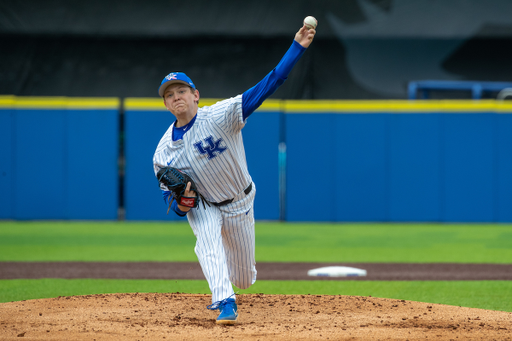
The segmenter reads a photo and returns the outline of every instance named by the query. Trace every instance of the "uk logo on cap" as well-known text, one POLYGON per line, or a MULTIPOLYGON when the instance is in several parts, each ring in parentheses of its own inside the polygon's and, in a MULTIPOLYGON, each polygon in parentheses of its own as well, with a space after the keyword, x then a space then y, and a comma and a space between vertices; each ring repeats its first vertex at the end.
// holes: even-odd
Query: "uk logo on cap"
POLYGON ((193 88, 193 89, 197 89, 192 81, 185 73, 181 72, 173 72, 165 76, 161 83, 161 84, 158 90, 160 97, 163 97, 166 88, 170 85, 174 83, 182 83, 187 85, 193 88))
POLYGON ((177 79, 177 77, 176 73, 171 73, 165 77, 165 79, 170 80, 177 79))

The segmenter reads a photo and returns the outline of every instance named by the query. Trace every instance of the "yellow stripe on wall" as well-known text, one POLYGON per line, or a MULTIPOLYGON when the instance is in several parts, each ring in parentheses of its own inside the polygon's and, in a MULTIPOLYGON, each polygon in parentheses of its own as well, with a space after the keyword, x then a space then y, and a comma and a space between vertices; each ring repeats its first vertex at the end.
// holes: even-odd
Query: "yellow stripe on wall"
MULTIPOLYGON (((512 101, 505 101, 489 99, 481 100, 277 100, 269 99, 264 102, 257 111, 278 112, 284 112, 288 114, 315 113, 434 113, 483 113, 487 112, 498 113, 512 113, 512 101)), ((21 97, 9 95, 0 95, 0 108, 39 109, 116 109, 120 107, 121 99, 116 98, 46 97, 21 97)), ((124 110, 157 111, 166 111, 163 100, 159 98, 127 98, 123 100, 124 110)), ((200 99, 199 107, 212 105, 222 99, 207 99, 200 99)))
POLYGON ((0 108, 31 109, 112 109, 118 109, 120 106, 120 98, 97 98, 75 97, 28 97, 6 96, 0 96, 0 108))
POLYGON ((13 107, 15 99, 15 96, 9 95, 0 95, 0 108, 4 108, 8 109, 13 107))
POLYGON ((118 98, 71 98, 67 97, 67 107, 70 109, 120 109, 121 100, 118 98))
POLYGON ((473 112, 493 112, 508 113, 512 112, 512 101, 501 101, 489 99, 490 100, 367 100, 327 101, 319 100, 315 101, 299 100, 290 100, 284 101, 284 109, 286 113, 421 113, 448 112, 453 113, 460 112, 464 113, 473 112))
MULTIPOLYGON (((289 114, 300 113, 426 113, 447 112, 454 113, 458 112, 465 113, 478 113, 487 112, 512 113, 512 101, 499 101, 490 99, 488 100, 334 100, 330 101, 326 100, 266 100, 257 111, 270 111, 275 112, 282 111, 289 114)), ((126 98, 124 102, 125 110, 155 110, 157 111, 166 110, 162 100, 150 98, 126 98)), ((208 106, 214 104, 221 99, 200 99, 199 107, 208 106)))
MULTIPOLYGON (((126 98, 124 101, 124 109, 132 111, 165 111, 167 110, 164 104, 163 99, 159 98, 126 98)), ((222 99, 200 99, 199 107, 208 106, 212 105, 221 100, 222 99)))
POLYGON ((164 105, 163 100, 159 98, 125 98, 123 104, 125 110, 138 111, 163 111, 167 110, 164 105))
MULTIPOLYGON (((164 111, 168 109, 166 109, 162 99, 158 98, 126 98, 124 101, 124 109, 134 111, 164 111)), ((280 100, 266 100, 258 109, 258 111, 281 111, 284 101, 280 100)), ((199 102, 199 107, 210 106, 224 99, 201 98, 199 102)))

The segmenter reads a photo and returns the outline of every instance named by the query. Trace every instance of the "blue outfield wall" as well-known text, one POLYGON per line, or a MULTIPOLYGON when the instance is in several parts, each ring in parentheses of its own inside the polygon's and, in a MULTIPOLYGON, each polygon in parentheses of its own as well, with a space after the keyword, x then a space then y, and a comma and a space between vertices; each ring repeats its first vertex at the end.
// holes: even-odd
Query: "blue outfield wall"
POLYGON ((94 99, 50 98, 2 96, 0 100, 0 114, 2 147, 0 155, 1 164, 0 197, 0 219, 30 220, 35 219, 96 219, 115 220, 118 216, 119 193, 118 168, 118 140, 119 100, 115 98, 94 99))
POLYGON ((13 218, 13 211, 14 207, 13 198, 13 189, 14 185, 13 180, 14 169, 13 158, 14 153, 13 149, 14 111, 11 106, 7 107, 0 107, 0 219, 9 219, 13 218))
POLYGON ((498 117, 496 144, 497 142, 497 156, 498 162, 496 175, 498 183, 496 197, 498 202, 496 206, 497 212, 497 220, 501 222, 512 222, 512 115, 502 115, 498 117))
MULTIPOLYGON (((512 103, 489 100, 471 101, 429 101, 267 101, 250 118, 242 131, 249 169, 257 188, 254 217, 259 220, 279 220, 283 214, 286 221, 384 222, 512 222, 512 103), (279 153, 279 144, 286 144, 286 155, 279 153), (286 158, 286 173, 279 167, 286 158)), ((119 133, 120 99, 40 98, 0 96, 0 219, 70 219, 113 220, 118 218, 120 183, 118 157, 121 144, 119 133)), ((153 170, 152 156, 159 141, 174 119, 159 99, 124 99, 124 169, 123 198, 126 220, 186 220, 171 212, 168 216, 153 170)), ((201 105, 212 105, 216 100, 201 99, 201 105)))
POLYGON ((441 217, 441 166, 442 162, 439 156, 442 151, 441 142, 441 125, 442 114, 395 114, 393 115, 384 115, 389 122, 389 126, 387 135, 388 143, 387 150, 389 151, 387 164, 389 169, 385 180, 388 184, 389 207, 387 207, 386 220, 409 221, 439 221, 441 217))
POLYGON ((182 218, 170 211, 168 215, 166 214, 167 208, 163 200, 159 186, 153 170, 152 158, 159 141, 174 120, 174 116, 167 111, 149 110, 132 110, 125 107, 124 121, 125 127, 125 166, 124 191, 125 219, 130 220, 187 220, 182 218))
POLYGON ((383 112, 386 103, 363 104, 343 103, 322 105, 318 102, 309 104, 305 102, 288 105, 286 118, 287 156, 287 172, 286 221, 384 221, 405 222, 409 221, 428 222, 512 222, 512 124, 509 105, 490 101, 441 102, 429 101, 397 104, 383 112), (315 184, 306 167, 318 174, 315 184), (316 200, 309 200, 314 196, 313 191, 319 196, 316 200))
MULTIPOLYGON (((127 220, 163 220, 174 221, 187 219, 177 216, 172 210, 166 215, 167 207, 163 200, 153 169, 152 158, 158 143, 169 127, 174 122, 175 117, 165 109, 161 99, 147 99, 127 98, 124 103, 125 113, 125 177, 124 181, 125 201, 125 216, 127 220)), ((269 101, 250 117, 242 131, 249 170, 257 188, 257 194, 255 202, 255 218, 262 220, 279 220, 278 150, 280 131, 278 106, 269 101)), ((200 105, 211 105, 217 101, 213 99, 201 99, 200 105)))
POLYGON ((280 131, 281 126, 280 121, 281 113, 270 108, 263 110, 258 110, 249 117, 245 126, 242 131, 248 168, 254 183, 256 184, 257 192, 255 199, 254 210, 255 219, 262 220, 280 220, 280 207, 279 192, 280 188, 279 177, 279 144, 281 136, 280 131))

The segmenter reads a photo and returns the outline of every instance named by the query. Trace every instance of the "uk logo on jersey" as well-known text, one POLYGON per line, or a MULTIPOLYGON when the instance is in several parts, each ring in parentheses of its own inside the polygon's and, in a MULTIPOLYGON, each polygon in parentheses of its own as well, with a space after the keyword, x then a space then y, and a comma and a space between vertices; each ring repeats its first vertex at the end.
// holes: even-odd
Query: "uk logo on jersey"
POLYGON ((194 146, 198 151, 199 153, 203 155, 207 154, 208 156, 208 160, 210 160, 214 158, 222 153, 226 150, 227 150, 227 147, 222 147, 219 145, 223 142, 222 138, 217 139, 219 140, 214 141, 212 136, 210 136, 201 141, 200 141, 194 144, 194 146), (206 147, 203 143, 203 141, 206 142, 206 147))

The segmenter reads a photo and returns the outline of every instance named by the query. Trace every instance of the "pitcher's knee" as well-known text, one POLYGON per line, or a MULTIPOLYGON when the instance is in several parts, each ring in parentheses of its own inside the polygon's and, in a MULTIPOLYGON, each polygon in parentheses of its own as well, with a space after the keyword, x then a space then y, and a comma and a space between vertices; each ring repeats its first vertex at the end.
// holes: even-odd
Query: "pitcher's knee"
POLYGON ((246 271, 243 276, 240 276, 231 278, 231 281, 233 285, 240 289, 246 289, 250 287, 251 285, 255 283, 256 279, 256 271, 246 271))
POLYGON ((248 289, 253 283, 250 281, 234 281, 233 284, 234 285, 238 288, 241 289, 248 289))

